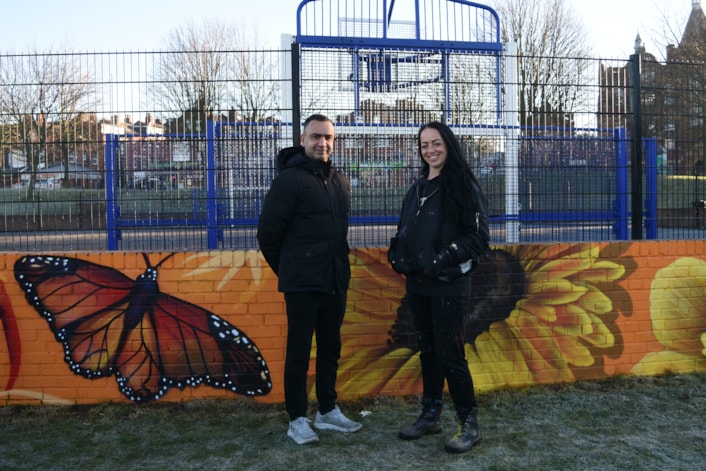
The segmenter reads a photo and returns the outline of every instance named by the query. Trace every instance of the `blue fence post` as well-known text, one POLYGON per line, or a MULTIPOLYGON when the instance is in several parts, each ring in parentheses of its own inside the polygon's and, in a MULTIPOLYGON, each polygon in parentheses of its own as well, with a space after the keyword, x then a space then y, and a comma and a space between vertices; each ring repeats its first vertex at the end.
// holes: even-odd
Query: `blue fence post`
POLYGON ((647 239, 657 239, 657 146, 656 139, 652 138, 643 138, 645 152, 646 164, 646 197, 644 201, 645 214, 644 223, 647 239))
POLYGON ((628 182, 628 147, 626 138, 627 134, 625 128, 619 128, 614 130, 614 137, 616 157, 616 198, 613 204, 613 209, 615 220, 612 228, 617 240, 628 240, 628 223, 629 213, 628 209, 629 205, 628 197, 629 193, 628 182))
POLYGON ((210 120, 207 123, 207 215, 207 245, 209 249, 216 249, 218 239, 217 216, 216 191, 216 184, 215 173, 216 169, 215 158, 215 122, 210 120))
POLYGON ((121 236, 117 223, 119 215, 119 207, 116 199, 117 189, 116 166, 117 160, 115 154, 118 142, 118 135, 106 134, 105 141, 105 166, 106 212, 107 244, 108 250, 118 250, 121 236))

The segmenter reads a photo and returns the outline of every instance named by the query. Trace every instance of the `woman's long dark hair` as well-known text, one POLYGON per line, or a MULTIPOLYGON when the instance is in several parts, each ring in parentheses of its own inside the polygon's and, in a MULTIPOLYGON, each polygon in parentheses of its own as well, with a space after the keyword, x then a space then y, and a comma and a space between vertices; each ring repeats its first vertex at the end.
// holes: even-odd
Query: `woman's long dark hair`
POLYGON ((478 184, 459 141, 451 129, 445 124, 438 122, 429 122, 421 127, 418 133, 418 149, 422 165, 421 173, 426 178, 429 174, 429 164, 422 158, 421 143, 421 132, 428 128, 436 129, 440 134, 447 147, 447 158, 440 175, 441 180, 443 205, 447 216, 458 221, 473 194, 472 187, 478 184))

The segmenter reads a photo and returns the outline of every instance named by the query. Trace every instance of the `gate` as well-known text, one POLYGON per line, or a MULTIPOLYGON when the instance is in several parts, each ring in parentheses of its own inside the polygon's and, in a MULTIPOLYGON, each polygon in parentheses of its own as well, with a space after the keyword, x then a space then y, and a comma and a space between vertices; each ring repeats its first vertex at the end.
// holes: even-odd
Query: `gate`
POLYGON ((281 126, 273 123, 215 122, 209 121, 206 134, 162 134, 106 135, 107 246, 109 250, 171 246, 175 250, 229 248, 250 246, 254 237, 260 203, 274 176, 274 161, 272 157, 281 145, 281 126), (171 243, 165 244, 158 239, 168 238, 171 243))

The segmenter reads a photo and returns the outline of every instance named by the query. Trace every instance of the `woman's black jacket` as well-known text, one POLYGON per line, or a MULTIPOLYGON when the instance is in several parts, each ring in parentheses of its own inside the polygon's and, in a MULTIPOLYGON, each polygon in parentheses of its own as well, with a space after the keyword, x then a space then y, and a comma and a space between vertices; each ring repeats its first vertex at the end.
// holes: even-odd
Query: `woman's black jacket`
POLYGON ((343 294, 347 291, 350 279, 349 248, 347 238, 351 201, 351 192, 349 180, 333 168, 331 163, 310 159, 305 155, 303 147, 281 149, 277 157, 277 174, 264 200, 258 224, 257 239, 264 258, 278 277, 278 289, 282 292, 319 292, 343 294))
POLYGON ((403 202, 396 237, 396 249, 406 252, 409 263, 401 272, 406 275, 406 291, 427 295, 470 295, 470 272, 462 273, 459 264, 470 261, 475 266, 477 258, 486 253, 489 247, 489 234, 486 199, 477 182, 473 181, 463 208, 458 217, 449 217, 448 212, 444 211, 442 194, 446 190, 440 176, 430 181, 423 177, 416 181, 408 191, 403 202), (431 269, 433 262, 443 252, 444 267, 440 272, 431 269), (428 197, 422 204, 421 198, 428 197))

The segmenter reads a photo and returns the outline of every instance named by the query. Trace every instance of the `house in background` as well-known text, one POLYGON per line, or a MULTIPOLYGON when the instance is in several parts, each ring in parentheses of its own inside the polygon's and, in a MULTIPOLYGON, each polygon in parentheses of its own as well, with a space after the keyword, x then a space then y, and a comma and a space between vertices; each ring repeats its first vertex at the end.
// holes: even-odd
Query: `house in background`
MULTIPOLYGON (((634 52, 640 56, 641 120, 641 132, 643 137, 657 139, 662 172, 691 175, 703 167, 706 133, 704 118, 706 107, 706 70, 703 66, 706 61, 706 18, 700 0, 693 0, 691 12, 678 45, 670 44, 666 49, 666 62, 660 63, 653 54, 647 51, 639 34, 636 38, 634 52)), ((628 64, 622 67, 601 67, 599 80, 600 94, 598 114, 598 126, 606 129, 625 128, 630 131, 632 111, 630 95, 633 86, 630 82, 628 64)))

